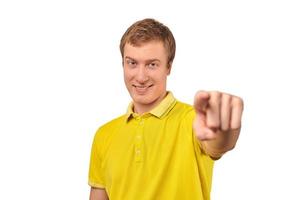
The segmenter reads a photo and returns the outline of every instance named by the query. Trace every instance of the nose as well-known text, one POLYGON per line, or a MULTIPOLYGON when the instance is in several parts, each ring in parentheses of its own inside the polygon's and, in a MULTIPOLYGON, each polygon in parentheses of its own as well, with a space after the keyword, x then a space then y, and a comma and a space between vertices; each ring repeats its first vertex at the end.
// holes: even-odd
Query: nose
POLYGON ((144 83, 148 81, 149 79, 147 72, 144 66, 140 66, 137 72, 136 79, 139 83, 144 83))

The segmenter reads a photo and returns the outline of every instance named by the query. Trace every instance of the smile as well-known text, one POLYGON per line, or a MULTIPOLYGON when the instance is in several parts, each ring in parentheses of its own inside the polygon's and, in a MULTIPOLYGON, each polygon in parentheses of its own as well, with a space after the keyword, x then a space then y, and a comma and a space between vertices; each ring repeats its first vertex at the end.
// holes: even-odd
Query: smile
POLYGON ((137 93, 141 94, 145 94, 148 90, 148 88, 150 88, 154 85, 133 85, 133 86, 135 89, 137 93))

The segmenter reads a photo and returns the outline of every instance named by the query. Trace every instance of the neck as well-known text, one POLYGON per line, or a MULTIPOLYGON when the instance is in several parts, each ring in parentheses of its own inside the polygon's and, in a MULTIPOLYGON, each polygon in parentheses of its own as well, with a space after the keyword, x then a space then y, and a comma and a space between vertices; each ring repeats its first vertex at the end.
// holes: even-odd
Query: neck
POLYGON ((149 112, 154 108, 166 97, 167 93, 167 90, 164 95, 162 95, 158 98, 152 102, 148 104, 140 104, 133 102, 133 111, 138 114, 141 115, 145 113, 149 112))

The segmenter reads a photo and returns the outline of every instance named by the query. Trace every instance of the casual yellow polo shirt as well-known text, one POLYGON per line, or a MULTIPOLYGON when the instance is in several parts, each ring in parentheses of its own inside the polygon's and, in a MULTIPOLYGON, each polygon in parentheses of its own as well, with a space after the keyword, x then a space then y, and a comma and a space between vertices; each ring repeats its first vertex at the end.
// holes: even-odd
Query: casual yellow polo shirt
POLYGON ((100 188, 105 188, 110 200, 209 200, 212 180, 213 161, 201 148, 201 144, 194 135, 192 128, 192 124, 195 114, 193 106, 177 101, 170 91, 168 93, 161 103, 148 113, 142 115, 134 114, 132 104, 129 107, 127 113, 111 121, 99 128, 95 135, 92 147, 89 174, 89 186, 100 188))

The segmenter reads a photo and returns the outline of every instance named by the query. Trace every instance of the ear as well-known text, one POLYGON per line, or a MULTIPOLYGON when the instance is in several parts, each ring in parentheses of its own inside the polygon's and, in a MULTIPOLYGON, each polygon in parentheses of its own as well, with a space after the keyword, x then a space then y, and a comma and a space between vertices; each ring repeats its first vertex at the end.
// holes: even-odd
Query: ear
POLYGON ((172 62, 170 62, 170 64, 169 62, 167 66, 168 70, 167 68, 168 72, 167 70, 167 75, 170 75, 172 67, 172 62))

